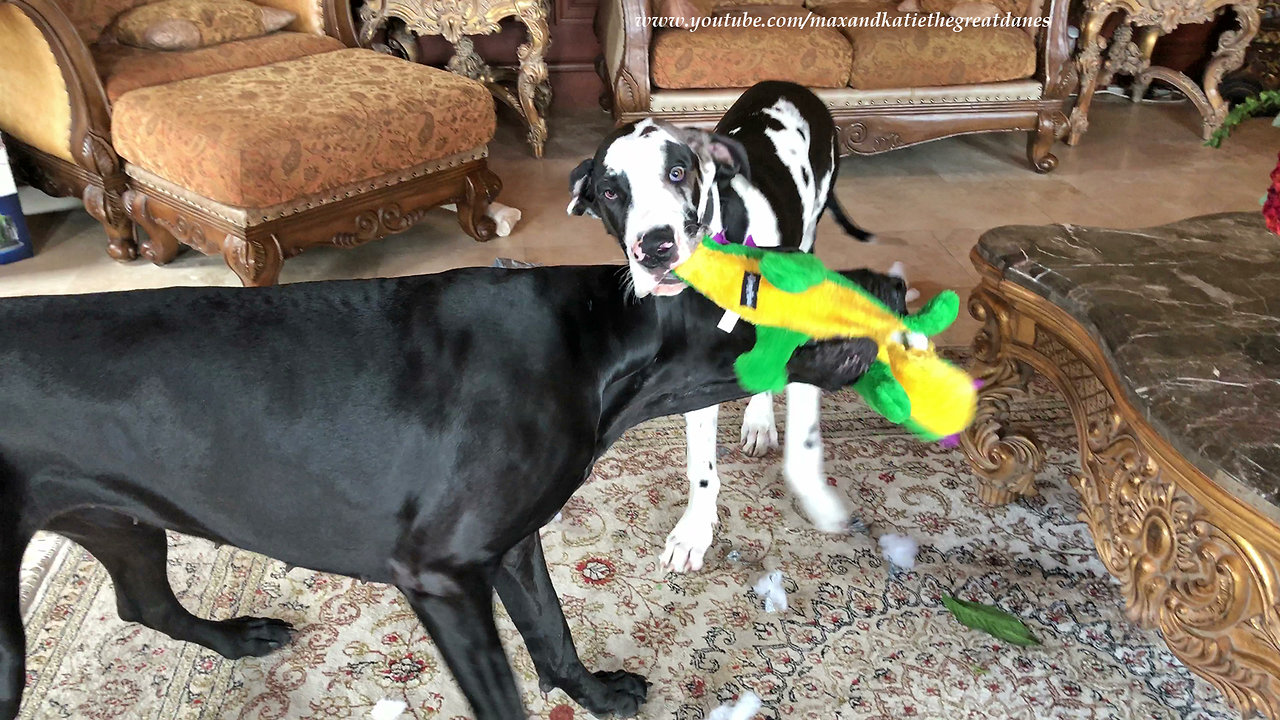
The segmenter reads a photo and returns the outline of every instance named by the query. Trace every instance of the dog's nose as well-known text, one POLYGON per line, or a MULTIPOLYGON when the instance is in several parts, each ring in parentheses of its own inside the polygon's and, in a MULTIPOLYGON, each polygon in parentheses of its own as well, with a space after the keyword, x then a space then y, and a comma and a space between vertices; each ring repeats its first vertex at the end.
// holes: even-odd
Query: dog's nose
POLYGON ((676 251, 674 232, 671 227, 665 226, 649 230, 642 234, 638 242, 640 254, 637 260, 641 266, 651 269, 668 264, 675 255, 676 251))

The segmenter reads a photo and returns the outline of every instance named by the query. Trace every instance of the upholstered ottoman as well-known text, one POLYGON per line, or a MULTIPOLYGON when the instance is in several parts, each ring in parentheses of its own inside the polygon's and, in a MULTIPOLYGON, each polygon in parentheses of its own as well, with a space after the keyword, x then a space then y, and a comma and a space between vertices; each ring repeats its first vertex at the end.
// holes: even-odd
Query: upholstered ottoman
POLYGON ((493 222, 483 214, 501 186, 486 165, 486 144, 494 133, 494 104, 485 86, 457 75, 361 49, 345 49, 130 91, 117 98, 112 111, 112 140, 131 182, 124 201, 131 218, 148 232, 140 251, 158 265, 172 260, 181 242, 207 254, 220 253, 246 285, 274 284, 284 259, 314 245, 353 246, 408 228, 438 204, 457 203, 462 229, 479 240, 493 237, 493 222))
POLYGON ((985 234, 970 255, 983 278, 968 302, 972 315, 985 324, 974 345, 983 380, 977 420, 961 439, 985 500, 998 504, 1035 492, 1034 475, 1044 458, 1037 439, 1007 426, 1008 401, 1036 370, 1056 384, 1072 409, 1079 435, 1082 473, 1073 479, 1101 560, 1120 582, 1130 619, 1159 628, 1171 650, 1191 669, 1215 684, 1241 713, 1280 718, 1280 244, 1257 212, 1196 218, 1157 228, 1129 231, 1063 226, 998 228, 985 234))

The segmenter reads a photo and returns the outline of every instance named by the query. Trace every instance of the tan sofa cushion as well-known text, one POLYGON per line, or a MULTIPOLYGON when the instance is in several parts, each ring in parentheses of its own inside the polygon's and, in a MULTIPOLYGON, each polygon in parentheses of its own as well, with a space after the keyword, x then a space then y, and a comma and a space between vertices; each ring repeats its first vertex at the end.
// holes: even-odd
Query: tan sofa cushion
POLYGON ((150 0, 56 0, 60 5, 86 43, 91 44, 97 41, 104 31, 120 13, 145 3, 150 0))
POLYGON ((95 44, 91 49, 110 101, 114 102, 125 93, 135 89, 273 63, 344 48, 340 41, 330 37, 280 31, 263 37, 231 42, 190 51, 164 52, 119 45, 95 44))
POLYGON ((142 48, 171 51, 190 50, 232 41, 259 37, 281 29, 297 18, 292 12, 276 8, 260 6, 246 0, 160 0, 124 12, 114 20, 112 34, 120 43, 142 48))
MULTIPOLYGON (((849 42, 838 30, 825 28, 747 27, 707 27, 696 31, 676 29, 655 30, 652 44, 651 71, 655 86, 666 89, 721 88, 748 87, 763 80, 786 80, 812 87, 842 87, 847 83, 852 56, 849 42)), ((779 6, 769 8, 746 6, 718 11, 716 17, 729 16, 800 18, 813 15, 803 8, 779 6)))
POLYGON ((211 200, 239 207, 266 207, 394 172, 484 145, 494 134, 494 106, 488 90, 479 83, 442 70, 411 63, 368 50, 346 49, 248 69, 135 90, 120 97, 113 110, 113 143, 118 153, 132 164, 211 200))
MULTIPOLYGON (((1037 57, 1035 44, 1028 33, 1019 28, 968 27, 960 31, 944 27, 843 27, 842 31, 852 42, 853 56, 849 85, 858 89, 879 89, 944 86, 997 82, 1031 77, 1035 73, 1037 57)), ((867 17, 885 9, 891 16, 898 15, 891 4, 877 7, 862 3, 841 3, 818 8, 818 14, 834 17, 867 17)))

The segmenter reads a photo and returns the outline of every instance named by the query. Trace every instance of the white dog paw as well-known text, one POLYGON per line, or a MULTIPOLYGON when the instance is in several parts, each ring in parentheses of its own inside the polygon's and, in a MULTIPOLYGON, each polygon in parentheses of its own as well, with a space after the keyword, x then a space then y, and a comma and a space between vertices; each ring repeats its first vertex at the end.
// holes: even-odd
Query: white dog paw
POLYGON ((761 457, 778 448, 778 432, 771 418, 766 424, 756 424, 749 421, 744 421, 741 431, 740 439, 743 451, 748 455, 754 457, 761 457))
POLYGON ((802 509, 813 525, 822 532, 844 534, 848 532, 853 514, 849 503, 839 494, 824 486, 821 491, 810 491, 799 498, 802 509))
POLYGON ((677 572, 696 572, 703 568, 705 554, 712 544, 714 521, 709 521, 697 513, 687 512, 668 536, 661 559, 661 568, 677 572))

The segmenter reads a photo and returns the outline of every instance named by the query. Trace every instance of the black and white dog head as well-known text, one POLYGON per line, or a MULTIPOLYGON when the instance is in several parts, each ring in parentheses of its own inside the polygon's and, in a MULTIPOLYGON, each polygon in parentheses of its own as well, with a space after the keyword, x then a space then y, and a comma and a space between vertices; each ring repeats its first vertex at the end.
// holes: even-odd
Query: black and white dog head
POLYGON ((728 182, 734 175, 749 175, 745 149, 732 138, 695 129, 680 128, 646 119, 621 127, 602 142, 593 158, 585 160, 570 174, 571 200, 567 208, 568 214, 598 216, 608 233, 617 239, 628 259, 635 292, 638 296, 679 294, 685 286, 669 272, 687 259, 719 210, 717 184, 728 182))

